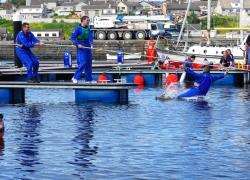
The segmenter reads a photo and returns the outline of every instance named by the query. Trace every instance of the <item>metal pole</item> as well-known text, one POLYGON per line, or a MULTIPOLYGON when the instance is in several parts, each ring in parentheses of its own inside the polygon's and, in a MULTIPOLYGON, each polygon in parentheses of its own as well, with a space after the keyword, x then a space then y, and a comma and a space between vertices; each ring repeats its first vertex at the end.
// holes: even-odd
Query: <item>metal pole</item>
POLYGON ((186 22, 190 7, 191 4, 191 0, 189 0, 188 3, 187 8, 184 19, 182 25, 180 33, 178 37, 178 38, 177 42, 176 47, 178 47, 181 37, 183 33, 183 32, 186 22))
POLYGON ((242 44, 244 38, 243 36, 244 32, 243 34, 243 28, 242 30, 243 26, 243 23, 244 25, 243 20, 244 7, 243 3, 244 5, 244 0, 240 0, 240 29, 241 27, 240 34, 240 39, 242 44))
POLYGON ((208 46, 211 42, 210 41, 210 37, 211 23, 211 0, 208 0, 207 7, 207 37, 208 35, 207 40, 207 41, 208 46))
MULTIPOLYGON (((17 13, 15 16, 14 14, 13 21, 14 37, 14 44, 16 44, 16 40, 17 34, 21 31, 22 27, 22 21, 21 21, 19 16, 17 13)), ((16 51, 14 46, 14 65, 18 67, 18 68, 22 67, 22 64, 20 60, 17 56, 16 51)))

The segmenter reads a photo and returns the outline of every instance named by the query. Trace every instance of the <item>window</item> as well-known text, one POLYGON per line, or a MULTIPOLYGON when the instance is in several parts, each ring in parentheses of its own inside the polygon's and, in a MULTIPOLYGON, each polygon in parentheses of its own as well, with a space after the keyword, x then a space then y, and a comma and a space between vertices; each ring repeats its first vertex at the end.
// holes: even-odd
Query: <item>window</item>
POLYGON ((45 37, 49 37, 49 34, 47 33, 45 33, 45 37))
POLYGON ((55 37, 58 35, 56 33, 52 33, 52 36, 55 37))
POLYGON ((37 37, 41 37, 41 34, 39 33, 38 32, 37 37))
POLYGON ((153 30, 157 30, 157 28, 156 24, 151 24, 151 29, 153 30))

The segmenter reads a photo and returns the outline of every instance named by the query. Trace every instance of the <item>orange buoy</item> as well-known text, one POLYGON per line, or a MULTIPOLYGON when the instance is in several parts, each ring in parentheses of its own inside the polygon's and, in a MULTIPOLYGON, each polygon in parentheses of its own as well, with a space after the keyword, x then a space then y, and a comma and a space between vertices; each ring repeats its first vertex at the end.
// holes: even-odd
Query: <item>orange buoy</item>
POLYGON ((202 64, 197 63, 193 63, 192 65, 193 69, 201 69, 202 68, 202 64))
POLYGON ((166 85, 170 85, 172 83, 177 83, 179 80, 177 75, 175 74, 169 74, 166 78, 166 82, 165 83, 166 85))
POLYGON ((108 79, 105 73, 101 73, 98 77, 98 82, 101 83, 107 83, 108 79))
POLYGON ((145 82, 144 78, 142 74, 136 74, 133 81, 134 81, 135 84, 139 86, 142 85, 146 84, 145 83, 145 82))

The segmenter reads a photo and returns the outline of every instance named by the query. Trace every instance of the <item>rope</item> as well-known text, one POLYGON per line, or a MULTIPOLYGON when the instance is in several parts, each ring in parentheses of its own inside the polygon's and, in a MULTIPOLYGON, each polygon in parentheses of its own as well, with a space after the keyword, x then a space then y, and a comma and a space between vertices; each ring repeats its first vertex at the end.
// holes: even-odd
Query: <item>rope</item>
MULTIPOLYGON (((246 65, 240 64, 237 63, 237 67, 235 68, 230 68, 232 67, 228 68, 232 70, 234 69, 237 70, 250 71, 250 65, 246 65)), ((152 63, 152 69, 154 69, 158 64, 161 59, 159 59, 157 55, 155 56, 140 55, 142 56, 140 57, 148 58, 152 58, 156 59, 154 63, 153 65, 152 63)), ((88 47, 84 46, 83 49, 89 49, 93 50, 106 52, 113 53, 117 53, 117 51, 113 50, 107 50, 99 48, 88 47)), ((55 44, 42 44, 45 46, 57 47, 61 49, 64 47, 76 47, 75 45, 71 45, 55 44)), ((169 63, 170 64, 171 62, 175 63, 182 63, 185 61, 182 61, 166 59, 169 63)), ((175 52, 178 54, 176 55, 181 55, 185 54, 186 55, 188 53, 181 53, 178 51, 172 51, 170 52, 175 52)), ((126 55, 130 55, 135 53, 122 52, 126 55)), ((210 65, 210 67, 218 68, 218 65, 210 65)), ((20 46, 20 44, 10 44, 8 45, 15 46, 20 46)), ((225 68, 223 67, 219 67, 219 70, 223 70, 225 68)), ((198 63, 192 63, 195 64, 200 64, 198 63)), ((57 54, 59 54, 59 50, 57 54)), ((154 45, 157 46, 157 45, 158 44, 154 45)), ((228 69, 227 67, 226 69, 228 69)))

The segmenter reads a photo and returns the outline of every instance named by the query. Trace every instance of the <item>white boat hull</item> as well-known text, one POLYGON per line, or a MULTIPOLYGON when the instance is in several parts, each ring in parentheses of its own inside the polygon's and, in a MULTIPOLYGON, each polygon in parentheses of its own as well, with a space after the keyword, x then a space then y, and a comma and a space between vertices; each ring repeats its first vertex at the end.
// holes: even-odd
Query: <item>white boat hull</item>
MULTIPOLYGON (((188 53, 179 52, 168 50, 161 50, 157 49, 157 52, 158 60, 163 61, 168 59, 173 61, 177 61, 184 62, 188 55, 194 55, 196 56, 195 63, 203 63, 204 59, 206 59, 210 62, 215 63, 213 64, 218 64, 220 63, 220 59, 222 55, 223 54, 213 55, 202 54, 188 53)), ((244 60, 243 53, 243 52, 241 49, 242 55, 240 56, 235 56, 234 54, 235 62, 240 61, 240 62, 244 60)))
MULTIPOLYGON (((141 59, 141 55, 142 57, 141 53, 134 53, 132 54, 125 54, 124 56, 124 60, 130 60, 141 59)), ((107 54, 106 55, 107 60, 117 60, 117 55, 107 54)))

